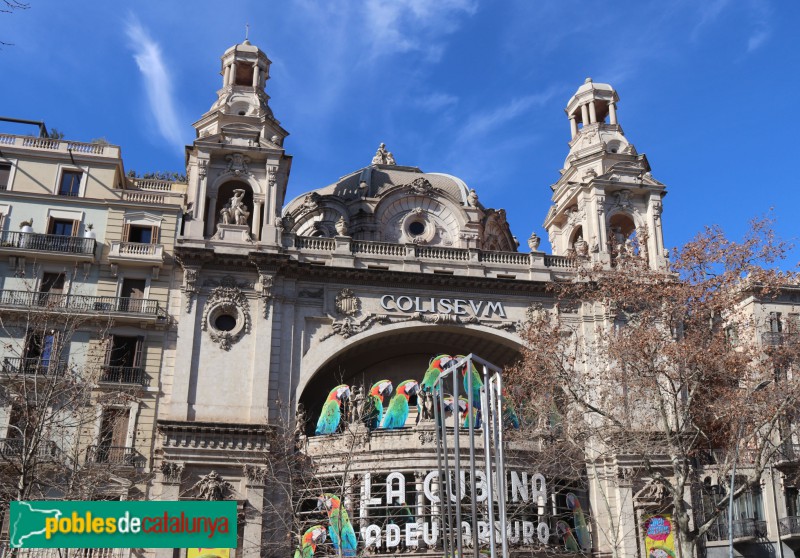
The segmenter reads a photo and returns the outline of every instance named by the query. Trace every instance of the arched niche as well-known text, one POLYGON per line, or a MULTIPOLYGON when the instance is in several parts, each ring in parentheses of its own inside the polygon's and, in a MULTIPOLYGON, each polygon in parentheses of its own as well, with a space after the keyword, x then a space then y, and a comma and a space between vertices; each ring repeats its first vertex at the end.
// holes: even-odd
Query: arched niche
MULTIPOLYGON (((338 350, 322 342, 313 355, 311 351, 305 356, 314 362, 304 367, 296 392, 298 402, 304 406, 308 420, 307 433, 313 434, 323 404, 331 389, 342 383, 363 386, 367 390, 378 380, 388 379, 396 386, 407 378, 421 382, 431 359, 440 354, 456 355, 473 353, 501 367, 507 366, 519 358, 521 346, 510 334, 479 326, 455 326, 420 324, 416 325, 394 324, 359 339, 358 336, 339 342, 338 350)), ((411 407, 417 402, 411 399, 411 407)))
POLYGON ((229 180, 219 185, 217 189, 217 202, 215 210, 215 215, 208 215, 206 220, 212 220, 214 224, 214 229, 216 229, 216 225, 220 223, 220 210, 222 210, 234 194, 234 190, 242 188, 245 192, 243 202, 250 214, 247 221, 248 227, 252 228, 254 202, 253 189, 249 183, 239 180, 229 180))

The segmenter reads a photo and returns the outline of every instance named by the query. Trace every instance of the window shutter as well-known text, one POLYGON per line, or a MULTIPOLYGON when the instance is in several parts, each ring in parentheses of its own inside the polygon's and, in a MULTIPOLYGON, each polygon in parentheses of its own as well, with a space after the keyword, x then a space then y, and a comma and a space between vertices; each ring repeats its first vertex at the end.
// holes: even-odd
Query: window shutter
POLYGON ((159 242, 159 226, 154 226, 152 227, 151 236, 151 244, 158 244, 159 242))
POLYGON ((110 336, 104 339, 102 343, 104 351, 104 366, 110 366, 111 362, 113 347, 114 345, 113 340, 113 336, 110 336))
POLYGON ((74 223, 73 224, 71 236, 75 237, 78 236, 80 223, 80 222, 76 220, 72 222, 74 223))
POLYGON ((54 221, 52 217, 48 217, 46 232, 48 234, 53 234, 54 221))
POLYGON ((137 368, 140 367, 144 367, 143 358, 143 353, 145 337, 143 336, 138 336, 134 358, 133 363, 133 367, 137 368))
POLYGON ((123 226, 122 235, 122 241, 125 242, 129 242, 130 227, 129 223, 126 222, 123 226))

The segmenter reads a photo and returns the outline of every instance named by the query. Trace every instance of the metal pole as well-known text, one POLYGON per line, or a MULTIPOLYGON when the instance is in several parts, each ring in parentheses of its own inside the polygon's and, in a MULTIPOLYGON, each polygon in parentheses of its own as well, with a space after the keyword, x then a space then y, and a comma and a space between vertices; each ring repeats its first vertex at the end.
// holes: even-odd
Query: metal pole
MULTIPOLYGON (((453 450, 454 450, 455 495, 456 527, 458 557, 463 558, 463 540, 461 510, 461 501, 462 497, 461 490, 461 485, 460 440, 460 426, 458 417, 455 421, 453 450)), ((453 380, 454 415, 457 416, 459 396, 459 381, 458 367, 455 367, 452 374, 453 380)))
POLYGON ((483 387, 481 390, 481 404, 484 414, 483 436, 484 438, 484 451, 485 471, 487 486, 487 508, 490 527, 489 533, 491 558, 496 558, 496 546, 495 534, 493 480, 492 476, 491 455, 491 449, 489 429, 489 425, 492 424, 488 419, 493 416, 489 412, 488 394, 489 384, 489 378, 487 366, 483 365, 483 387))
MULTIPOLYGON (((729 558, 734 558, 733 543, 733 509, 735 481, 736 464, 738 460, 738 434, 737 436, 737 442, 734 461, 731 474, 731 478, 729 492, 728 527, 729 551, 729 558)), ((741 433, 741 421, 740 423, 739 433, 741 433)))
POLYGON ((496 448, 497 455, 499 456, 498 480, 499 488, 499 507, 501 528, 502 554, 504 558, 508 557, 508 550, 506 516, 506 471, 504 459, 504 444, 502 422, 502 380, 501 376, 498 372, 494 377, 496 380, 496 407, 493 408, 494 414, 494 419, 498 425, 496 429, 499 443, 496 448))
POLYGON ((446 430, 442 431, 446 427, 445 422, 444 407, 441 384, 435 384, 431 394, 432 397, 436 397, 436 389, 439 389, 438 402, 434 402, 434 414, 437 442, 436 448, 438 472, 438 478, 439 488, 438 492, 439 500, 439 517, 442 541, 445 557, 449 556, 448 536, 445 527, 444 499, 445 495, 443 480, 443 473, 441 449, 442 441, 443 437, 446 436, 446 430))
POLYGON ((474 407, 472 363, 470 356, 467 357, 466 367, 467 381, 468 415, 469 453, 470 483, 469 481, 472 524, 472 532, 473 554, 474 558, 479 558, 479 539, 477 533, 477 515, 475 475, 476 471, 475 461, 474 432, 477 413, 473 411, 474 407))

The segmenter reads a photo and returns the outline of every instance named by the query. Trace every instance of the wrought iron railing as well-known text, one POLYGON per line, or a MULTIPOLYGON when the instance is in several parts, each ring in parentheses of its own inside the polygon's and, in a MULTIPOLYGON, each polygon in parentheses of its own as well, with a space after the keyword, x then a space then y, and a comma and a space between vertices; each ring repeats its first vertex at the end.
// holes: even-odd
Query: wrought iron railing
MULTIPOLYGON (((766 521, 749 518, 733 521, 732 536, 733 540, 750 539, 758 539, 767 537, 767 526, 766 521)), ((729 539, 728 523, 720 523, 710 528, 706 533, 706 538, 710 541, 720 541, 729 539)))
MULTIPOLYGON (((0 438, 0 455, 7 459, 20 459, 28 449, 24 445, 25 440, 21 438, 0 438)), ((35 452, 36 457, 40 460, 58 460, 61 456, 61 451, 55 442, 48 440, 42 440, 38 445, 35 452)))
POLYGON ((800 536, 800 517, 794 516, 779 518, 779 532, 781 537, 792 536, 800 536))
POLYGON ((6 541, 0 544, 0 558, 44 558, 62 558, 66 556, 73 558, 128 558, 130 555, 130 549, 103 548, 79 549, 61 549, 57 548, 39 549, 12 549, 6 541))
POLYGON ((143 367, 106 365, 102 367, 102 371, 99 381, 103 383, 133 384, 140 385, 145 385, 147 378, 143 367))
POLYGON ((764 332, 762 335, 762 345, 775 346, 793 344, 800 342, 800 333, 780 332, 764 332))
POLYGON ((37 307, 54 311, 62 311, 96 313, 122 313, 145 314, 160 317, 166 317, 166 313, 161 307, 159 301, 151 299, 120 297, 104 297, 57 293, 32 291, 0 290, 0 305, 13 306, 28 308, 37 307))
POLYGON ((130 548, 11 548, 7 542, 2 542, 0 545, 0 558, 98 558, 128 558, 131 554, 130 548))
POLYGON ((87 450, 87 463, 104 464, 125 465, 134 466, 137 459, 137 453, 133 448, 122 446, 113 446, 101 444, 97 445, 89 446, 87 450))
POLYGON ((4 357, 0 365, 2 372, 6 374, 22 374, 27 375, 58 376, 63 375, 67 369, 67 364, 65 361, 39 357, 30 357, 26 358, 20 357, 4 357))
POLYGON ((28 233, 16 231, 5 231, 0 242, 0 247, 6 247, 21 248, 27 250, 68 253, 86 255, 94 255, 96 247, 96 240, 91 238, 35 233, 28 233))

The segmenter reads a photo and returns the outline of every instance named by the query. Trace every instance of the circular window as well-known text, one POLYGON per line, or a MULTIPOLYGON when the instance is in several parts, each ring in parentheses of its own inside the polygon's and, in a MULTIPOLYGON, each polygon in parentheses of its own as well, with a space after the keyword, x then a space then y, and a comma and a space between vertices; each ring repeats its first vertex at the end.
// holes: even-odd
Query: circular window
POLYGON ((409 224, 408 229, 413 236, 417 236, 422 235, 425 231, 425 227, 424 223, 418 221, 414 221, 409 224))
POLYGON ((221 331, 232 331, 236 327, 237 321, 235 317, 229 314, 221 314, 215 318, 214 323, 214 328, 221 331))

